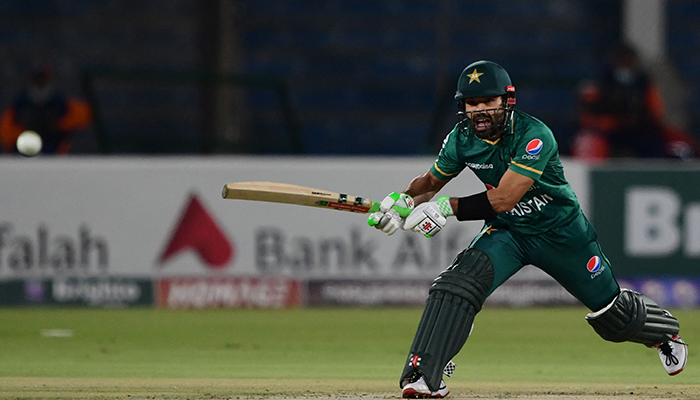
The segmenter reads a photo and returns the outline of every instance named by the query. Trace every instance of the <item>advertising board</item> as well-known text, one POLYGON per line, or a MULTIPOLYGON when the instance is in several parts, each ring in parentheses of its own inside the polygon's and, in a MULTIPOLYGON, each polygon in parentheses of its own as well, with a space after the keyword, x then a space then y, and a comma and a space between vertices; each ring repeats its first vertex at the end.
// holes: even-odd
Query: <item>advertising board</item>
POLYGON ((51 305, 109 307, 142 306, 152 306, 154 302, 154 288, 152 279, 121 277, 94 277, 84 278, 70 277, 68 278, 44 279, 16 279, 0 281, 0 305, 51 305))
POLYGON ((601 243, 615 270, 616 275, 622 277, 700 276, 700 184, 700 168, 681 164, 656 166, 652 164, 596 168, 591 171, 591 183, 593 219, 601 243))
MULTIPOLYGON (((404 231, 389 237, 366 225, 366 215, 281 204, 222 199, 221 191, 225 183, 237 181, 273 181, 297 184, 381 200, 391 190, 401 191, 412 178, 430 167, 432 159, 257 158, 225 157, 221 158, 141 158, 5 159, 0 161, 0 205, 0 279, 124 276, 157 278, 172 276, 245 276, 270 275, 300 278, 340 278, 367 279, 395 277, 432 279, 478 233, 481 223, 450 224, 445 233, 431 240, 404 231)), ((463 195, 483 190, 483 186, 468 173, 448 189, 463 195)))
MULTIPOLYGON (((383 158, 301 157, 135 157, 83 158, 39 157, 31 159, 9 157, 0 160, 0 258, 0 281, 14 288, 1 296, 27 302, 43 293, 42 300, 70 304, 106 305, 111 295, 116 303, 141 304, 130 296, 134 290, 115 284, 127 280, 155 282, 156 289, 139 287, 162 307, 266 307, 293 306, 304 302, 305 281, 311 281, 310 304, 352 304, 353 292, 374 293, 359 304, 422 304, 425 294, 419 294, 419 287, 426 287, 480 231, 482 223, 450 221, 443 233, 431 239, 401 230, 390 237, 366 225, 367 215, 282 204, 221 199, 223 184, 240 181, 269 181, 290 183, 380 200, 390 191, 402 191, 413 177, 428 170, 434 161, 433 157, 383 158), (245 293, 251 286, 269 295, 257 298, 245 293), (280 290, 298 294, 277 301, 280 290), (264 279, 283 279, 270 288, 264 279), (402 284, 415 294, 401 293, 402 284), (60 297, 47 296, 55 287, 60 297)), ((442 190, 441 195, 464 196, 485 190, 484 186, 467 170, 442 190)), ((587 209, 587 166, 568 161, 567 177, 587 209)), ((547 276, 539 272, 534 280, 548 280, 547 276)))

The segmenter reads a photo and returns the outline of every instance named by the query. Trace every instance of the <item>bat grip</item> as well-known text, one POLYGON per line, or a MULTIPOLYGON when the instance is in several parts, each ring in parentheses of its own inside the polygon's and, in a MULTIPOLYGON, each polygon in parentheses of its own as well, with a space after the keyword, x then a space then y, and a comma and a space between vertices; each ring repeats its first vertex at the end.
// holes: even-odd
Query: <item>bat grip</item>
MULTIPOLYGON (((398 212, 399 216, 403 218, 405 218, 409 216, 412 210, 404 207, 394 206, 391 208, 398 212)), ((379 202, 373 201, 370 210, 367 212, 371 213, 378 212, 380 211, 380 206, 381 202, 379 202)))

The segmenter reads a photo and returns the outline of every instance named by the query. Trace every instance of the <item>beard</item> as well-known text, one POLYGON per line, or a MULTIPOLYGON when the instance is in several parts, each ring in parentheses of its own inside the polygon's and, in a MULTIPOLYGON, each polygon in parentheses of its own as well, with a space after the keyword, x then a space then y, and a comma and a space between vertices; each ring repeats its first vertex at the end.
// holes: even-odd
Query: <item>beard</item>
POLYGON ((473 112, 469 118, 469 122, 475 135, 481 139, 495 140, 500 137, 505 125, 505 111, 501 108, 494 111, 488 110, 473 112))

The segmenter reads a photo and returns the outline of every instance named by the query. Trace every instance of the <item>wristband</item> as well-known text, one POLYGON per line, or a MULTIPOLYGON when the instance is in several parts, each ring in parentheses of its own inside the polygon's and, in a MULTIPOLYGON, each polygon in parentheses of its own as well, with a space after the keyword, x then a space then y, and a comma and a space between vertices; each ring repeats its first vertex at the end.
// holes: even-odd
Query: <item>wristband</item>
POLYGON ((483 220, 487 221, 496 218, 497 214, 493 209, 488 198, 487 193, 486 191, 470 196, 458 198, 458 210, 456 216, 459 221, 474 220, 483 220))

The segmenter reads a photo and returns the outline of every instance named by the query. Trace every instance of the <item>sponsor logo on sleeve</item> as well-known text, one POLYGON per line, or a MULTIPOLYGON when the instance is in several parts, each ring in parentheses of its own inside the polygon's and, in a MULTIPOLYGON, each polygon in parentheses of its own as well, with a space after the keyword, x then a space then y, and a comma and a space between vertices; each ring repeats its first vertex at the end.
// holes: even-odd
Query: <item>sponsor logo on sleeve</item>
POLYGON ((543 141, 539 139, 533 139, 527 144, 526 149, 526 154, 522 155, 522 159, 527 160, 535 160, 539 159, 539 154, 543 147, 543 141))
POLYGON ((527 144, 526 148, 526 152, 531 155, 535 155, 539 153, 542 149, 543 148, 543 144, 542 140, 538 139, 533 139, 527 144))

